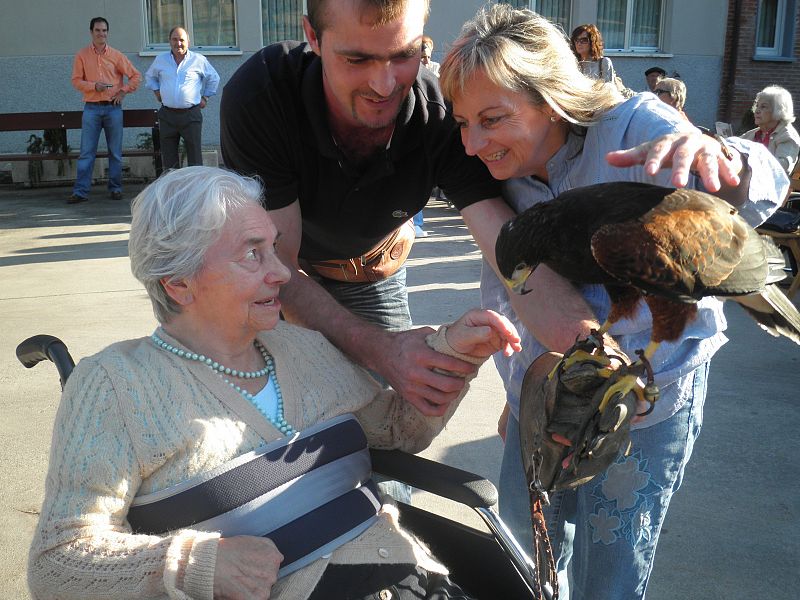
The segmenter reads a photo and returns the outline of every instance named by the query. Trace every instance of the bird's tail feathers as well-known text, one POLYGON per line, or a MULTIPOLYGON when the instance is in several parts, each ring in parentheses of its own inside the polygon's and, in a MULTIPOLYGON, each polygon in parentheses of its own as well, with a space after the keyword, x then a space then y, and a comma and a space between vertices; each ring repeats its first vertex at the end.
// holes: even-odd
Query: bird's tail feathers
POLYGON ((764 329, 773 336, 785 336, 800 345, 800 313, 788 297, 776 285, 767 285, 762 292, 745 296, 739 296, 732 298, 744 308, 758 323, 764 329))
POLYGON ((782 251, 771 239, 766 236, 760 236, 763 243, 768 270, 766 284, 771 284, 786 279, 790 270, 787 264, 786 257, 782 251))

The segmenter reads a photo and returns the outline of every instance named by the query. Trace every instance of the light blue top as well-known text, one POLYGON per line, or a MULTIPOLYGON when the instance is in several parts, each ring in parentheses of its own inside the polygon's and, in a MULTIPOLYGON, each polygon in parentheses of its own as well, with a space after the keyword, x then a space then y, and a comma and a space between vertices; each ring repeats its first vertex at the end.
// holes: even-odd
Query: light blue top
MULTIPOLYGON (((570 132, 566 142, 547 164, 549 184, 530 177, 513 179, 504 182, 503 196, 517 213, 537 203, 550 200, 562 192, 577 187, 618 180, 646 182, 670 187, 671 169, 663 169, 654 177, 646 175, 641 165, 627 168, 611 167, 604 158, 608 151, 630 148, 670 133, 694 128, 674 110, 650 93, 643 93, 625 101, 605 114, 596 125, 584 129, 585 137, 570 132)), ((651 362, 662 394, 653 411, 638 427, 647 427, 666 419, 680 409, 689 395, 692 378, 684 377, 706 361, 728 340, 723 333, 727 325, 720 300, 705 297, 698 305, 697 318, 688 325, 679 341, 661 344, 651 362)), ((488 264, 484 263, 481 281, 482 305, 510 317, 522 336, 522 352, 505 357, 498 353, 493 357, 506 387, 507 398, 514 415, 518 418, 519 396, 525 371, 534 359, 547 350, 521 323, 511 307, 506 288, 488 264)), ((738 210, 752 226, 761 223, 778 207, 788 189, 788 180, 782 168, 762 145, 730 137, 728 144, 748 156, 748 163, 753 172, 746 202, 738 210)), ((628 356, 635 357, 635 349, 644 349, 650 340, 652 319, 647 305, 642 301, 634 318, 619 321, 609 331, 628 356)), ((603 285, 586 285, 581 287, 582 294, 602 323, 610 310, 610 300, 603 285)), ((700 181, 692 176, 688 186, 703 189, 700 181)))
POLYGON ((189 108, 200 103, 202 96, 210 97, 216 94, 221 78, 205 56, 188 50, 180 64, 176 64, 171 52, 167 52, 157 56, 145 75, 146 87, 154 91, 160 91, 162 102, 165 106, 173 108, 189 108))
POLYGON ((277 421, 278 415, 278 399, 273 377, 269 375, 267 384, 257 393, 253 397, 253 404, 272 419, 277 421))

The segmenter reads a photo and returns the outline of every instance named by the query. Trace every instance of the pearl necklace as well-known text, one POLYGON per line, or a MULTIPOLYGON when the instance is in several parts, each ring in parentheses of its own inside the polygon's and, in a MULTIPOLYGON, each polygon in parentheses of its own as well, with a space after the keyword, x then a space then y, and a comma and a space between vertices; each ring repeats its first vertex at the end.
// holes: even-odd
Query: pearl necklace
POLYGON ((282 393, 275 372, 274 359, 258 341, 254 341, 254 345, 258 349, 265 361, 265 367, 257 371, 242 371, 228 368, 208 357, 170 345, 153 332, 151 339, 158 348, 185 359, 199 362, 205 365, 218 375, 229 385, 238 392, 247 400, 277 429, 285 435, 291 435, 295 433, 294 429, 285 419, 282 393), (254 395, 229 380, 226 375, 245 379, 258 378, 267 375, 273 382, 277 399, 276 418, 273 418, 255 402, 254 395))

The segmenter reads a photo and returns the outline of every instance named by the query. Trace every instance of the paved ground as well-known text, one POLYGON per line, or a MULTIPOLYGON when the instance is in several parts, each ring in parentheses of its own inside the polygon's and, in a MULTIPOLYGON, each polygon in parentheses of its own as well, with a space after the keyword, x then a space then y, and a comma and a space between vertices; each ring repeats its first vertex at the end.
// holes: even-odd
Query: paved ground
MULTIPOLYGON (((714 359, 704 427, 680 493, 676 496, 665 525, 648 596, 648 600, 767 598, 781 600, 797 599, 800 586, 800 470, 795 452, 800 424, 800 347, 764 335, 736 306, 728 308, 731 340, 714 359)), ((40 332, 63 337, 76 358, 95 352, 114 340, 150 334, 155 324, 145 293, 129 272, 126 247, 130 218, 127 202, 112 203, 98 187, 88 204, 65 205, 66 188, 0 191, 0 465, 0 599, 29 599, 24 576, 26 555, 42 496, 52 422, 60 391, 54 370, 45 364, 27 371, 14 358, 14 348, 23 338, 40 332)), ((478 303, 479 254, 456 212, 437 202, 427 209, 425 228, 432 234, 415 245, 410 262, 409 281, 413 317, 418 324, 436 324, 450 320, 478 303)), ((502 405, 501 384, 491 362, 483 368, 462 408, 426 455, 480 473, 496 481, 501 444, 493 430, 502 405)), ((427 497, 416 502, 434 505, 427 497)))

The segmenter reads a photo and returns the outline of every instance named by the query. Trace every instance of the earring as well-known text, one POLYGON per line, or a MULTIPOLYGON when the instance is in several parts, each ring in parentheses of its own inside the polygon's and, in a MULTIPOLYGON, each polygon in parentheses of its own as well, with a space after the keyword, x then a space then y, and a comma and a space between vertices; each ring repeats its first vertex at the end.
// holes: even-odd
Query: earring
POLYGON ((557 117, 555 115, 551 115, 550 117, 550 121, 555 123, 557 121, 557 117))

